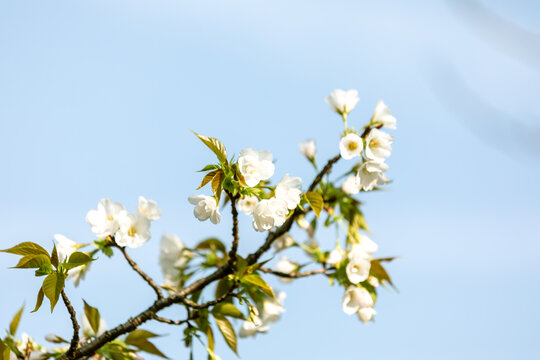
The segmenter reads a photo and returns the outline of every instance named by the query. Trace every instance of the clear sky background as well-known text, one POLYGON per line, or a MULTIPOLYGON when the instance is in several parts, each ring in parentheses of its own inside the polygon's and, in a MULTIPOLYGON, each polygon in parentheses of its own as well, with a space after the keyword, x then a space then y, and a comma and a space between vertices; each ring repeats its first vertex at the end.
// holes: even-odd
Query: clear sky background
MULTIPOLYGON (((540 157, 540 2, 490 0, 486 9, 469 1, 359 1, 279 0, 181 1, 104 0, 98 1, 0 1, 0 188, 2 193, 0 246, 4 248, 26 240, 50 246, 53 234, 61 233, 81 243, 94 239, 84 215, 103 197, 109 197, 133 210, 140 194, 157 201, 165 215, 152 225, 153 240, 131 254, 147 272, 161 280, 157 259, 161 233, 176 233, 188 245, 214 234, 229 242, 230 223, 226 210, 220 226, 197 222, 187 201, 201 180, 197 171, 214 157, 187 129, 220 138, 232 154, 246 147, 271 150, 277 160, 275 181, 288 171, 307 180, 314 174, 297 149, 299 140, 316 138, 321 160, 337 154, 341 124, 322 99, 334 88, 358 88, 361 100, 349 121, 358 128, 368 120, 379 97, 388 104, 399 122, 388 174, 394 181, 384 192, 362 195, 366 216, 381 256, 402 256, 388 267, 400 292, 381 290, 375 323, 364 325, 341 311, 342 288, 330 287, 324 278, 303 279, 290 286, 271 282, 288 293, 285 314, 269 333, 238 343, 242 360, 362 358, 367 359, 540 359, 539 205, 540 157)), ((78 289, 68 284, 67 292, 80 313, 83 298, 99 308, 111 328, 147 307, 155 295, 120 258, 101 257, 78 289)), ((0 256, 0 325, 5 327, 23 301, 32 308, 40 282, 31 272, 7 270, 17 259, 6 254, 0 256)), ((50 316, 45 305, 37 314, 25 313, 20 327, 41 342, 48 332, 70 337, 71 324, 62 305, 50 316)), ((155 343, 173 359, 187 359, 180 329, 151 323, 144 327, 166 335, 155 343)), ((247 217, 241 218, 241 250, 244 254, 262 242, 264 235, 254 234, 247 217)), ((223 359, 236 358, 221 340, 217 350, 223 359)), ((335 238, 321 235, 318 240, 330 249, 335 238)), ((180 311, 168 311, 170 317, 181 317, 180 311)), ((198 347, 198 359, 206 357, 198 347)))

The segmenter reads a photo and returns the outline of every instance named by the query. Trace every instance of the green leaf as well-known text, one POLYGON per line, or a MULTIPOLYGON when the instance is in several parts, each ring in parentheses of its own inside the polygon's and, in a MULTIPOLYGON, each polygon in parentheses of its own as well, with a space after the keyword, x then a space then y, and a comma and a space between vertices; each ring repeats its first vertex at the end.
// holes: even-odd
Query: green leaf
POLYGON ((57 272, 53 272, 47 276, 44 281, 42 287, 43 291, 45 295, 49 300, 51 304, 51 311, 52 313, 57 303, 62 290, 63 290, 65 283, 65 275, 57 272))
POLYGON ((383 266, 382 267, 381 260, 383 259, 375 259, 377 260, 372 260, 371 263, 370 273, 375 277, 382 283, 384 283, 384 281, 388 282, 391 286, 395 286, 394 285, 389 275, 383 266))
POLYGON ((212 309, 212 313, 215 315, 220 315, 232 317, 245 320, 245 316, 244 315, 236 306, 231 303, 221 303, 217 305, 212 309))
POLYGON ((272 288, 257 274, 251 274, 242 278, 242 282, 246 282, 256 286, 262 290, 265 293, 271 297, 271 298, 276 299, 272 288))
POLYGON ((227 164, 227 155, 225 146, 218 140, 214 138, 205 136, 192 131, 207 147, 215 153, 219 161, 223 164, 227 164))
POLYGON ((225 246, 219 239, 215 238, 209 238, 200 242, 195 248, 195 250, 205 250, 220 251, 225 254, 226 250, 225 246))
POLYGON ((218 283, 216 287, 215 294, 216 298, 219 298, 228 292, 232 286, 232 281, 231 281, 225 277, 218 282, 218 283))
POLYGON ((0 250, 0 252, 4 252, 23 256, 30 255, 40 255, 40 254, 44 255, 49 256, 48 252, 44 248, 37 244, 32 242, 23 242, 9 249, 0 250))
POLYGON ((55 244, 54 246, 51 255, 50 260, 51 258, 51 264, 56 268, 58 268, 58 254, 57 249, 55 244))
POLYGON ((12 320, 9 326, 9 331, 12 336, 15 336, 16 331, 17 331, 20 320, 25 306, 23 305, 15 315, 12 320))
POLYGON ((98 334, 100 325, 100 314, 98 309, 91 306, 84 300, 83 299, 84 305, 84 309, 86 317, 88 320, 92 329, 94 332, 94 334, 98 334))
POLYGON ((51 260, 48 254, 47 255, 39 254, 37 255, 30 255, 24 256, 20 259, 18 263, 14 268, 40 268, 45 265, 51 265, 51 260))
POLYGON ((309 192, 305 194, 305 195, 308 202, 317 217, 318 218, 323 208, 324 204, 323 198, 322 197, 320 193, 316 192, 309 192))
POLYGON ((38 268, 35 272, 35 275, 36 277, 43 276, 50 274, 53 270, 53 268, 51 264, 43 264, 42 266, 38 268))
POLYGON ((205 185, 211 181, 218 172, 218 170, 214 170, 206 174, 203 179, 201 183, 197 189, 195 190, 198 190, 205 186, 205 185))
POLYGON ((146 330, 138 329, 131 332, 127 337, 125 341, 126 344, 134 346, 138 348, 139 350, 162 357, 163 358, 167 358, 158 348, 148 340, 150 338, 156 337, 160 336, 146 330))
POLYGON ((37 299, 35 307, 33 311, 31 311, 32 313, 38 311, 38 310, 41 306, 44 298, 44 293, 42 288, 41 287, 38 293, 37 298, 37 299))
POLYGON ((223 171, 218 171, 215 175, 212 180, 212 189, 215 195, 217 205, 219 205, 220 198, 222 193, 223 183, 225 179, 225 175, 223 171))
POLYGON ((68 262, 66 263, 68 264, 64 264, 64 268, 68 270, 76 267, 84 265, 92 261, 93 259, 88 254, 81 252, 75 252, 70 255, 68 262))
POLYGON ((137 329, 133 331, 127 336, 127 337, 125 341, 127 344, 132 344, 133 342, 137 342, 142 340, 146 340, 150 338, 158 337, 160 336, 149 331, 141 329, 137 329))
POLYGON ((200 172, 204 172, 214 170, 221 168, 217 165, 210 164, 212 165, 207 165, 202 169, 198 171, 200 172))
POLYGON ((237 348, 237 339, 236 334, 232 325, 224 316, 214 314, 215 321, 228 346, 238 355, 237 348))
POLYGON ((0 360, 10 360, 10 351, 8 347, 6 346, 2 340, 1 338, 0 340, 0 360))

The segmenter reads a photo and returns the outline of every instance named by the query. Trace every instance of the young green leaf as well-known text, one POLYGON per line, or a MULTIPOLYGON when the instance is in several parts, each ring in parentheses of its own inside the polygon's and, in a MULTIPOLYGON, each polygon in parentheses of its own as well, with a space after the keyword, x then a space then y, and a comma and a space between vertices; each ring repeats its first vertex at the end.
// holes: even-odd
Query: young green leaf
POLYGON ((162 357, 163 358, 168 358, 160 350, 155 347, 156 346, 147 339, 151 338, 160 336, 146 330, 138 329, 131 332, 127 337, 125 341, 126 344, 134 346, 138 348, 139 350, 162 357))
POLYGON ((226 254, 226 250, 225 246, 219 239, 215 238, 209 238, 200 242, 195 248, 195 250, 206 250, 219 251, 226 254))
POLYGON ((245 320, 245 316, 244 315, 234 304, 230 303, 221 303, 217 305, 212 309, 212 313, 215 315, 219 315, 232 317, 245 320))
POLYGON ((42 287, 44 294, 49 300, 51 304, 51 312, 53 312, 55 306, 64 287, 65 283, 65 275, 57 272, 53 272, 47 276, 44 281, 42 287))
POLYGON ((236 334, 232 325, 224 316, 220 315, 214 314, 215 321, 228 346, 238 355, 237 348, 237 339, 236 334))
POLYGON ((305 194, 307 200, 314 212, 318 218, 324 206, 324 202, 322 197, 320 193, 314 192, 309 192, 305 194))
POLYGON ((242 278, 242 282, 244 282, 249 283, 258 287, 265 293, 271 297, 271 298, 276 299, 272 288, 257 274, 251 274, 242 278))
POLYGON ((208 171, 215 170, 219 169, 219 166, 217 165, 209 164, 211 165, 207 165, 202 169, 198 171, 200 172, 204 172, 208 171))
POLYGON ((9 333, 13 336, 15 336, 16 331, 17 331, 20 320, 25 306, 23 305, 18 311, 13 318, 9 326, 9 333))
POLYGON ((208 341, 208 348, 213 352, 215 348, 215 343, 214 338, 213 331, 211 326, 207 326, 206 333, 208 341))
POLYGON ((30 255, 41 255, 39 254, 46 255, 48 258, 49 256, 48 252, 44 248, 37 244, 32 242, 23 242, 11 248, 3 250, 0 250, 0 252, 4 252, 23 256, 30 255))
POLYGON ((88 254, 81 252, 75 252, 70 255, 68 262, 66 263, 68 264, 64 264, 64 268, 68 270, 76 267, 84 265, 88 263, 93 260, 88 254))
POLYGON ((84 300, 83 299, 85 315, 89 322, 91 327, 95 334, 98 334, 100 325, 100 314, 98 309, 91 306, 84 300))
POLYGON ((212 180, 212 189, 215 195, 216 199, 216 203, 219 205, 220 198, 222 193, 223 183, 225 179, 225 175, 223 171, 218 171, 215 175, 212 180))
POLYGON ((195 190, 198 190, 205 186, 205 185, 211 181, 218 172, 218 170, 214 170, 206 174, 203 179, 201 183, 197 189, 195 190))
POLYGON ((375 259, 377 260, 372 260, 371 263, 370 273, 375 277, 382 283, 387 282, 392 286, 394 286, 394 285, 389 275, 381 263, 381 260, 385 260, 383 259, 375 259))
POLYGON ((58 268, 58 254, 57 249, 55 244, 54 246, 50 257, 51 261, 51 264, 56 268, 58 268))
POLYGON ((20 259, 18 263, 14 268, 40 268, 45 265, 51 265, 51 260, 49 256, 47 255, 40 254, 36 255, 30 255, 24 256, 20 259))
POLYGON ((42 287, 41 287, 38 293, 37 298, 36 304, 34 310, 30 312, 32 312, 32 313, 37 311, 41 307, 44 297, 44 293, 42 287))
POLYGON ((214 138, 201 135, 195 132, 193 132, 207 147, 215 153, 218 158, 219 161, 223 164, 227 164, 227 155, 225 146, 218 140, 214 138))

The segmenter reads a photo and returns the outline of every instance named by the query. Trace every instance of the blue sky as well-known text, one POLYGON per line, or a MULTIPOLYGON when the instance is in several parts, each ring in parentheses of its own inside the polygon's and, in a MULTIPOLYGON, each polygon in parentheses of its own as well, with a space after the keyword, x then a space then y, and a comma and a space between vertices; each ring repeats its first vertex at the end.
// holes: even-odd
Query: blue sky
MULTIPOLYGON (((313 173, 298 151, 298 141, 316 138, 321 160, 336 154, 341 124, 322 99, 334 88, 358 88, 361 100, 349 120, 358 127, 369 119, 377 100, 382 97, 399 121, 388 175, 395 181, 383 192, 363 195, 366 216, 381 256, 402 256, 388 267, 400 292, 380 291, 376 322, 365 325, 341 312, 342 290, 328 285, 324 279, 302 279, 291 285, 274 284, 288 293, 285 315, 268 334, 239 342, 241 359, 323 359, 349 357, 422 359, 535 358, 540 352, 537 336, 540 331, 539 239, 540 151, 537 142, 540 124, 540 62, 535 62, 540 53, 540 2, 490 0, 489 10, 525 37, 511 37, 510 47, 499 32, 463 10, 463 1, 378 1, 166 1, 108 1, 5 1, 0 3, 0 154, 3 167, 0 245, 4 248, 25 240, 49 245, 56 232, 83 243, 93 238, 84 216, 104 196, 134 208, 139 194, 157 200, 165 216, 153 225, 153 238, 143 249, 131 252, 144 269, 159 280, 158 241, 163 232, 177 233, 187 245, 216 234, 227 240, 231 221, 226 216, 218 227, 196 221, 187 200, 201 181, 197 170, 214 159, 188 129, 220 138, 232 154, 246 147, 271 150, 277 160, 275 180, 289 172, 308 180, 313 173)), ((98 307, 111 327, 147 306, 154 295, 119 258, 101 258, 80 288, 67 290, 80 311, 83 298, 98 307)), ((31 274, 7 269, 16 259, 4 254, 0 259, 2 291, 0 325, 5 326, 23 301, 31 308, 40 283, 31 274)), ((69 336, 70 324, 65 310, 59 306, 52 317, 46 310, 23 316, 22 328, 40 341, 47 332, 69 336)), ((147 327, 167 336, 155 342, 173 359, 186 359, 179 329, 152 324, 147 327)), ((252 231, 247 216, 241 225, 242 252, 255 248, 264 238, 252 231)), ((224 360, 235 358, 221 341, 217 350, 224 360)), ((330 247, 334 238, 319 238, 330 247)))

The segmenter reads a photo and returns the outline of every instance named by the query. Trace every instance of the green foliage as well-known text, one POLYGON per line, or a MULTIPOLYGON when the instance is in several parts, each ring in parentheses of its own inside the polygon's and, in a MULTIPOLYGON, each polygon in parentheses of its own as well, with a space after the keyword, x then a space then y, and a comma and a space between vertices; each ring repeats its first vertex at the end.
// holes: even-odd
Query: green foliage
POLYGON ((87 254, 83 252, 75 252, 71 254, 67 263, 63 264, 64 269, 69 270, 86 264, 94 260, 87 254))
POLYGON ((99 330, 101 317, 98 309, 91 306, 84 300, 83 301, 84 303, 84 307, 85 315, 94 333, 94 334, 98 334, 99 330))
POLYGON ((32 312, 32 313, 38 311, 42 304, 44 298, 44 294, 43 287, 40 287, 37 297, 36 304, 34 309, 32 312))
POLYGON ((140 350, 163 358, 167 358, 155 345, 148 340, 148 339, 160 336, 149 331, 140 329, 137 329, 133 331, 126 337, 125 342, 127 344, 135 347, 140 350))
POLYGON ((17 331, 22 314, 25 306, 23 305, 18 311, 13 318, 9 326, 9 333, 13 336, 15 336, 16 331, 17 331))
POLYGON ((226 302, 224 302, 215 306, 212 310, 212 314, 217 315, 219 315, 231 317, 239 319, 245 320, 245 316, 244 315, 234 304, 226 302))
POLYGON ((60 272, 51 272, 45 279, 42 286, 43 292, 45 296, 49 299, 51 306, 51 313, 52 313, 57 303, 61 293, 65 285, 65 281, 66 275, 60 272))
POLYGON ((237 337, 233 327, 229 320, 226 319, 224 315, 218 314, 214 314, 214 318, 218 327, 226 342, 229 347, 238 355, 237 348, 237 337))
POLYGON ((214 138, 205 136, 192 131, 207 147, 215 153, 218 159, 222 165, 226 165, 228 163, 227 160, 227 155, 225 146, 218 140, 214 138))
POLYGON ((324 203, 323 198, 320 193, 316 192, 309 192, 305 194, 306 199, 317 217, 318 218, 324 206, 324 203))
POLYGON ((11 253, 12 254, 25 256, 30 255, 45 255, 49 258, 49 254, 44 248, 37 244, 32 242, 23 242, 9 249, 1 250, 0 251, 1 252, 11 253))
POLYGON ((273 299, 276 300, 273 289, 266 282, 262 277, 257 274, 251 274, 242 278, 242 282, 254 285, 273 299))

